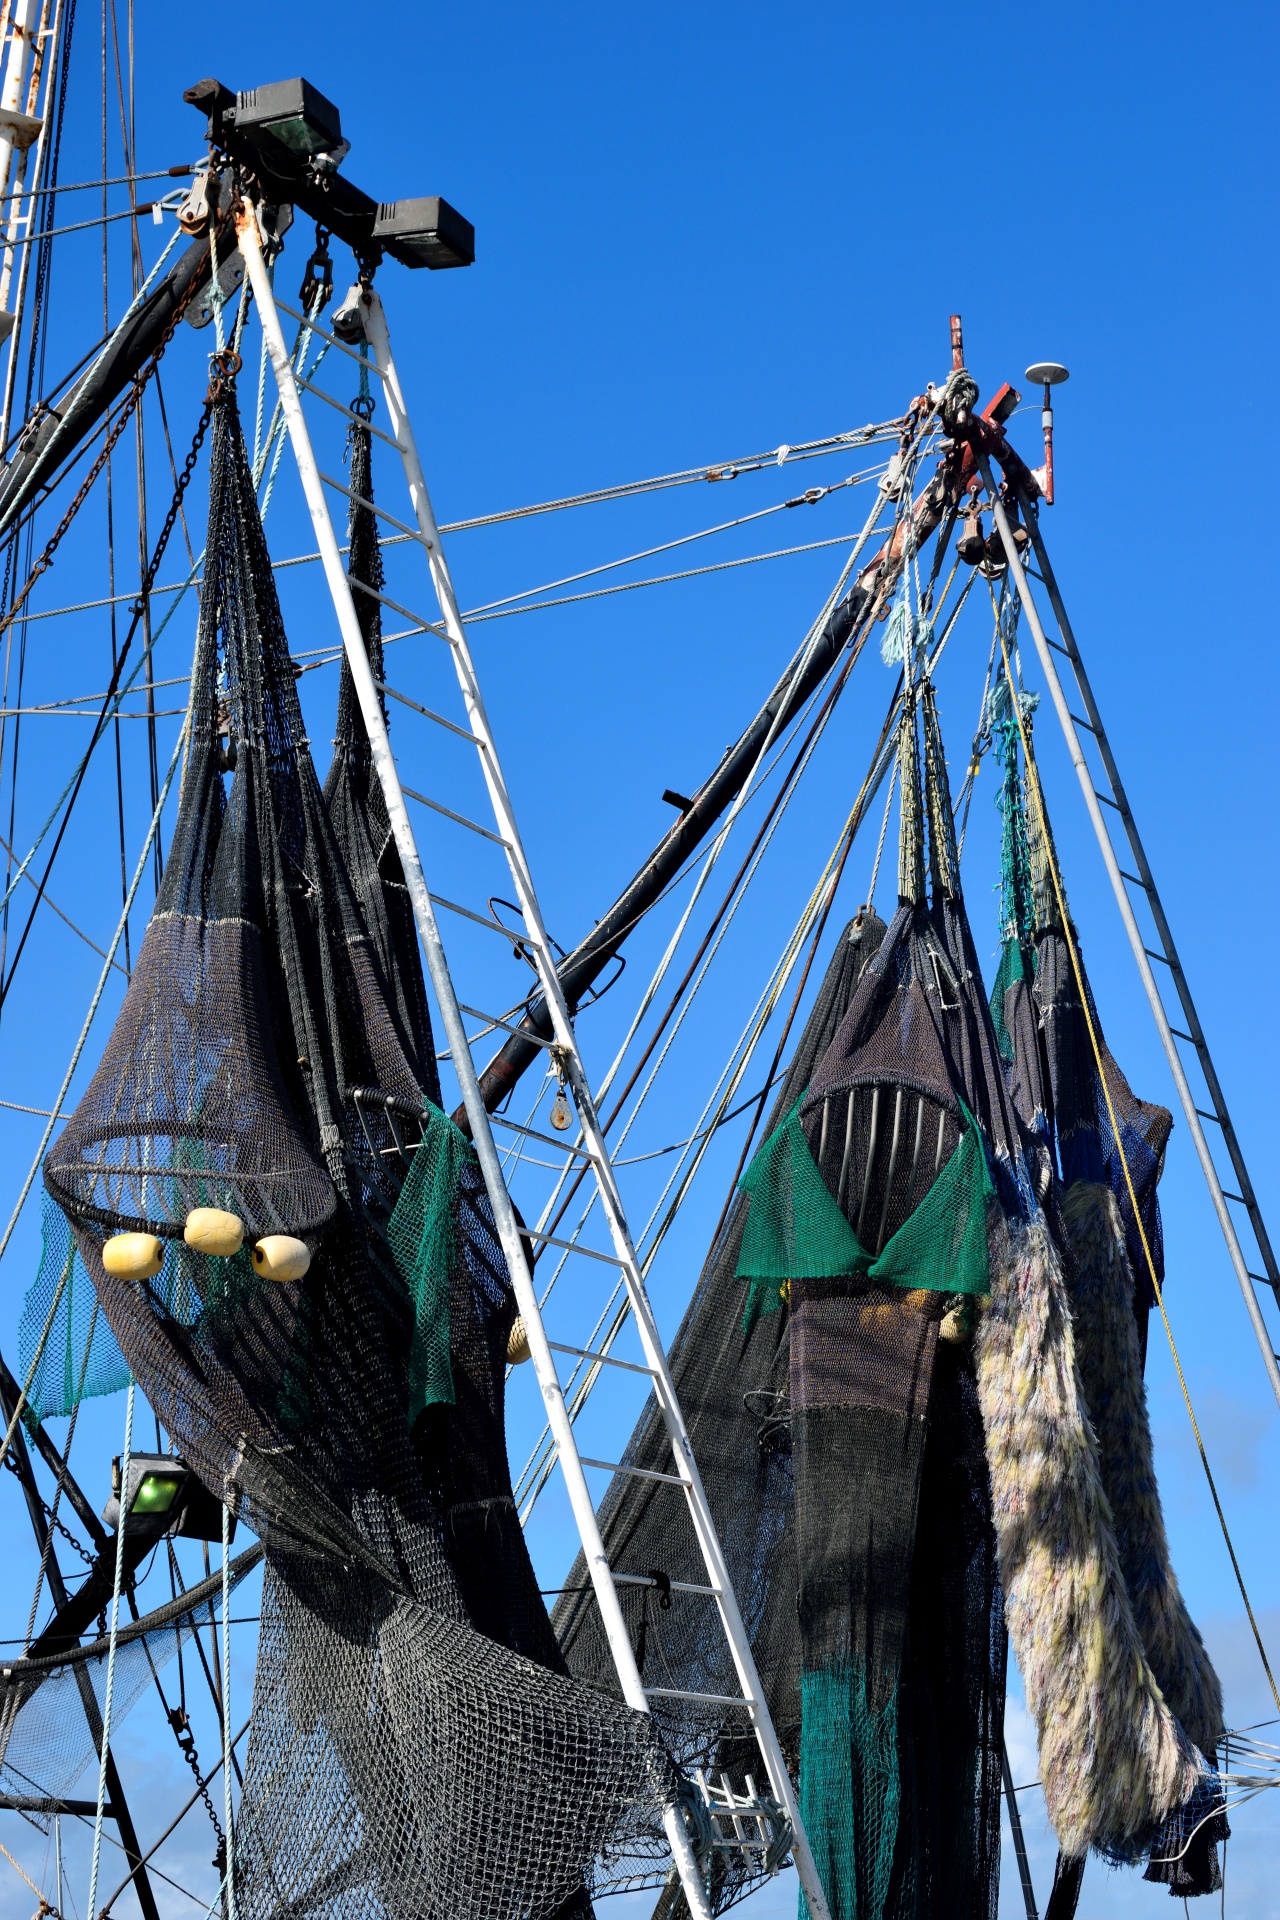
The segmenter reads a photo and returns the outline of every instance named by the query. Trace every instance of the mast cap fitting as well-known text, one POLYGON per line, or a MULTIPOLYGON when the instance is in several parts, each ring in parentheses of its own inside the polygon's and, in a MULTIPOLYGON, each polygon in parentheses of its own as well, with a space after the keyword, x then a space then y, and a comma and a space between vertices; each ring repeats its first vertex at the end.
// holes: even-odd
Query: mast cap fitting
POLYGON ((1051 362, 1033 363, 1027 368, 1025 376, 1028 381, 1037 384, 1051 386, 1066 382, 1069 377, 1068 369, 1059 363, 1051 362))

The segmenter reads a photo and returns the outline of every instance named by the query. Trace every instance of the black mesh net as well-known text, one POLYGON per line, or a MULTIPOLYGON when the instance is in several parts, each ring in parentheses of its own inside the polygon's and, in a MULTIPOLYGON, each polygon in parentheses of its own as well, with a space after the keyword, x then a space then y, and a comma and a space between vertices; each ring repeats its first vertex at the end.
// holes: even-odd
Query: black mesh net
POLYGON ((452 1184, 405 1178, 419 1150, 436 1154, 448 1122, 434 1105, 425 996, 349 698, 328 813, 310 755, 231 385, 224 382, 214 409, 207 550, 179 821, 155 915, 105 1057, 45 1168, 116 1340, 176 1446, 210 1488, 250 1522, 266 1546, 263 1617, 244 1793, 236 1837, 236 1905, 244 1917, 341 1912, 422 1920, 530 1920, 585 1912, 590 1888, 617 1884, 664 1852, 659 1811, 678 1785, 650 1721, 565 1673, 515 1519, 502 1433, 503 1358, 512 1311, 509 1283, 469 1149, 454 1154, 452 1184), (188 1209, 211 1204, 309 1246, 305 1279, 266 1280, 246 1251, 222 1257, 196 1251, 181 1238, 188 1209), (162 1236, 164 1265, 143 1282, 112 1276, 102 1262, 105 1236, 126 1227, 162 1236), (438 1344, 443 1315, 448 1395, 411 1392, 411 1357, 438 1344))
MULTIPOLYGON (((346 655, 341 665, 333 760, 324 787, 325 803, 395 1010, 399 1033, 422 1090, 438 1105, 440 1092, 433 1037, 411 904, 346 655)), ((384 680, 380 593, 384 585, 384 570, 375 517, 368 504, 374 500, 369 426, 356 424, 349 436, 349 478, 354 499, 350 515, 348 572, 353 583, 355 607, 375 684, 384 680)), ((372 401, 356 399, 353 409, 371 412, 372 401)))
MULTIPOLYGON (((732 1196, 668 1359, 775 1727, 793 1773, 799 1764, 801 1716, 789 1359, 792 1333, 786 1313, 744 1315, 744 1289, 737 1270, 750 1203, 740 1192, 732 1196)), ((663 1610, 655 1586, 622 1584, 618 1591, 647 1684, 731 1696, 740 1689, 713 1601, 676 1590, 663 1610)), ((600 1505, 600 1522, 610 1565, 623 1574, 706 1585, 706 1569, 683 1501, 656 1483, 618 1473, 600 1505)), ((885 933, 882 921, 870 913, 849 924, 841 936, 772 1108, 771 1129, 780 1124, 800 1097, 850 1004, 862 971, 885 933)), ((743 1712, 662 1699, 655 1702, 667 1743, 687 1771, 702 1765, 715 1777, 726 1771, 740 1789, 745 1773, 759 1774, 759 1751, 743 1712)), ((600 1616, 580 1557, 552 1617, 571 1672, 600 1686, 617 1690, 600 1616)), ((649 1402, 622 1457, 626 1466, 668 1472, 671 1446, 660 1412, 649 1402)), ((722 1907, 745 1891, 751 1869, 745 1856, 725 1853, 714 1862, 712 1899, 722 1907)))

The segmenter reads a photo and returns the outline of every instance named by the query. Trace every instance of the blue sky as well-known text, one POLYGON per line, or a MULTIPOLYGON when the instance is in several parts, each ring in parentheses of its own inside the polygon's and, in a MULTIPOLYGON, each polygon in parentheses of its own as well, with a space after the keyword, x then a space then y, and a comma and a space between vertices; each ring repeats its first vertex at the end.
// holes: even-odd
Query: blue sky
MULTIPOLYGON (((237 87, 302 71, 341 106, 351 175, 378 198, 441 191, 477 225, 477 264, 466 273, 381 276, 397 350, 442 522, 747 454, 891 417, 948 367, 947 314, 962 312, 969 363, 985 394, 1045 356, 1072 369, 1057 412, 1059 502, 1044 520, 1053 555, 1264 1207, 1276 1217, 1273 779, 1272 455, 1260 414, 1276 353, 1276 277, 1262 197, 1274 174, 1275 15, 1259 6, 1073 6, 991 18, 929 4, 873 13, 848 7, 384 7, 363 17, 322 0, 305 10, 263 5, 245 37, 208 10, 138 5, 138 155, 144 170, 194 158, 201 126, 179 93, 210 71, 237 87)), ((692 790, 752 713, 819 609, 841 562, 838 547, 476 627, 476 655, 552 933, 570 947, 669 824, 662 789, 692 790)), ((1273 1518, 1279 1423, 1181 1123, 1163 1184, 1170 1315, 1243 1570, 1274 1660, 1280 1641, 1280 1561, 1273 1518)), ((841 826, 887 700, 891 678, 869 648, 727 943, 716 983, 674 1050, 634 1150, 683 1138, 841 826)), ((472 607, 777 503, 859 465, 840 458, 456 536, 449 547, 463 607, 472 607)), ((1165 1346, 1154 1330, 1148 1379, 1166 1513, 1181 1583, 1220 1663, 1233 1725, 1273 1715, 1165 1346)), ((1041 713, 1041 761, 1068 885, 1110 1042, 1139 1093, 1172 1103, 1172 1090, 1060 742, 1041 713)), ((101 962, 44 915, 0 1019, 0 1099, 49 1106, 101 962)), ((50 885, 53 898, 103 944, 120 908, 115 761, 101 751, 50 885)), ((44 701, 104 686, 110 635, 101 610, 29 628, 24 699, 44 701)), ((653 1299, 668 1332, 686 1300, 740 1144, 728 1128, 653 1270, 653 1299)), ((857 490, 618 575, 623 580, 849 533, 864 512, 857 490)), ((54 378, 98 337, 102 270, 95 239, 67 242, 51 287, 48 371, 54 378)), ((24 851, 70 767, 85 720, 25 721, 13 836, 24 851)), ((1228 1865, 1228 1910, 1274 1916, 1276 1817, 1269 1794, 1240 1812, 1228 1865)), ((958 627, 939 690, 954 774, 963 767, 979 701, 990 623, 958 627)), ((82 9, 62 177, 99 175, 97 14, 82 9)), ((105 505, 97 495, 40 591, 43 608, 105 595, 105 505)), ((965 878, 979 952, 993 964, 997 828, 988 770, 975 795, 965 878)), ((122 1736, 145 1835, 180 1793, 180 1763, 138 1714, 122 1736)), ((581 1027, 590 1069, 603 1071, 677 908, 640 935, 625 983, 581 1027)), ((195 423, 209 338, 183 334, 166 369, 166 400, 179 459, 195 423)), ((16 1365, 16 1318, 38 1251, 38 1213, 28 1208, 0 1271, 0 1345, 16 1365)), ((87 1405, 76 1448, 84 1483, 101 1499, 123 1416, 120 1399, 87 1405)), ((327 643, 334 624, 312 569, 283 587, 294 652, 327 643)), ((0 1110, 0 1214, 9 1215, 38 1140, 36 1119, 0 1110)), ((1082 1916, 1155 1914, 1164 1894, 1090 1866, 1082 1916)), ((121 727, 126 844, 131 866, 150 813, 138 725, 121 727)), ((454 767, 400 714, 392 729, 410 784, 444 792, 454 767)), ((15 1489, 2 1509, 15 1572, 4 1633, 22 1632, 32 1570, 15 1489)), ((267 529, 277 557, 311 546, 286 461, 267 529)), ((571 1535, 553 1488, 532 1533, 548 1586, 564 1571, 571 1535)), ((335 678, 331 668, 303 680, 317 759, 325 765, 335 678)), ((156 650, 162 678, 186 671, 193 627, 188 603, 156 650)), ((1042 1907, 1053 1860, 1035 1792, 1023 1796, 1042 1907)), ((1018 1782, 1034 1779, 1034 1748, 1014 1690, 1008 1735, 1018 1782)), ((203 1832, 165 1856, 197 1888, 209 1879, 203 1832)), ((151 526, 167 506, 162 436, 149 420, 151 526)), ((402 685, 426 687, 435 668, 421 639, 396 654, 402 685)), ((107 304, 114 317, 127 297, 123 226, 114 227, 107 304)), ((851 913, 865 892, 874 846, 858 843, 842 900, 851 913)), ((633 1410, 623 1397, 601 1412, 601 1445, 622 1443, 633 1410)), ((536 1434, 531 1407, 516 1393, 511 1428, 516 1465, 536 1434)), ((279 271, 290 298, 311 241, 298 227, 279 271)), ((29 1862, 44 1844, 5 1814, 0 1837, 29 1862)), ((515 998, 515 969, 475 958, 493 992, 515 998)), ((661 1189, 642 1167, 626 1189, 641 1218, 661 1189)), ((116 523, 131 524, 131 462, 118 462, 116 523)), ((789 1880, 758 1897, 760 1917, 793 1911, 789 1880)), ((406 604, 423 606, 426 584, 397 556, 406 604)), ((457 858, 424 827, 424 853, 437 873, 457 858)), ((137 564, 128 537, 116 541, 117 591, 137 564)), ((5 1915, 29 1910, 13 1875, 0 1883, 5 1915)), ((148 266, 174 230, 139 229, 148 266)), ((1034 411, 1014 437, 1037 460, 1034 411)), ((235 1683, 247 1703, 251 1626, 235 1683)), ((1002 1912, 1021 1912, 1008 1860, 1002 1912)), ((168 1889, 165 1917, 200 1909, 168 1889)), ((161 721, 163 759, 179 722, 161 721)))

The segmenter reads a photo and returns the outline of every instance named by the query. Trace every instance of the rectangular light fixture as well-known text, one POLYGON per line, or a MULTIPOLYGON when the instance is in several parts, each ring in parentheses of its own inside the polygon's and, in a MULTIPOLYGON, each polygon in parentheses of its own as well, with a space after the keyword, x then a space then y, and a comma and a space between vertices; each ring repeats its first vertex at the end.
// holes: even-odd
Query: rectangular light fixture
POLYGON ((303 77, 264 85, 237 94, 235 106, 229 117, 239 131, 251 136, 265 132, 294 153, 304 156, 331 151, 343 144, 339 109, 303 77))
MULTIPOLYGON (((131 1454, 129 1463, 126 1532, 145 1528, 157 1539, 164 1534, 215 1541, 222 1538, 222 1506, 179 1456, 156 1454, 131 1454)), ((112 1493, 102 1515, 107 1527, 114 1530, 119 1526, 121 1486, 121 1461, 118 1456, 112 1462, 112 1493)), ((229 1533, 234 1536, 236 1522, 233 1516, 229 1533)))
POLYGON ((439 196, 427 196, 380 204, 373 230, 373 238, 407 266, 437 269, 467 266, 475 261, 475 234, 473 225, 439 196))

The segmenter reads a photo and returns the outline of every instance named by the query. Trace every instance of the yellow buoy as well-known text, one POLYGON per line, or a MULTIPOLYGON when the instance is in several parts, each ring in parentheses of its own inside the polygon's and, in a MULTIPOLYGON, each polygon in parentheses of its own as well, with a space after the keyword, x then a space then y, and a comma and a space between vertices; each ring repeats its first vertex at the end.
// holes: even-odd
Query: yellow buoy
POLYGON ((531 1352, 523 1318, 518 1315, 513 1322, 508 1336, 506 1356, 508 1364, 515 1365, 530 1360, 531 1352))
POLYGON ((141 1281, 151 1278, 159 1272, 164 1262, 163 1242, 154 1234, 139 1232, 123 1232, 115 1235, 105 1241, 101 1255, 104 1268, 112 1276, 133 1281, 141 1281))
POLYGON ((217 1208, 202 1207, 193 1209, 186 1218, 183 1237, 187 1246, 204 1254, 229 1257, 239 1252, 244 1241, 244 1223, 237 1214, 217 1208))
POLYGON ((256 1242, 252 1255, 255 1268, 264 1278, 284 1282, 294 1282, 304 1277, 309 1270, 311 1254, 304 1242, 292 1236, 284 1235, 268 1235, 256 1242))

